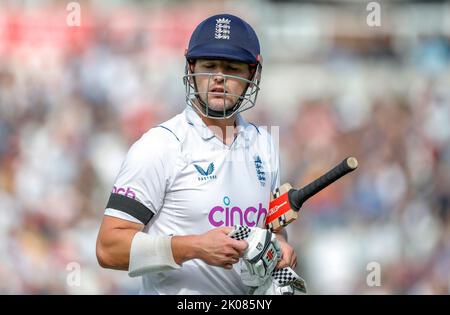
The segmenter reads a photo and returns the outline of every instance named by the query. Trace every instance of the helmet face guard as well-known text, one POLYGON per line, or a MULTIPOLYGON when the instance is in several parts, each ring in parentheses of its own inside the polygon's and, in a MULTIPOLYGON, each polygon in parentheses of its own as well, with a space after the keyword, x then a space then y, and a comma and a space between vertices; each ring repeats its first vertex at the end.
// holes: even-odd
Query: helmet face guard
POLYGON ((238 76, 213 73, 192 73, 189 66, 189 62, 187 62, 183 79, 187 104, 197 109, 203 116, 214 119, 227 119, 238 113, 245 111, 255 106, 258 93, 260 89, 259 85, 260 79, 261 67, 259 63, 257 65, 251 80, 246 79, 238 76), (224 87, 226 87, 227 80, 231 79, 245 82, 246 86, 242 94, 240 95, 229 93, 225 90, 222 92, 210 92, 210 88, 212 83, 212 78, 218 76, 223 77, 224 87), (212 109, 208 101, 210 95, 219 96, 223 98, 223 110, 216 110, 212 109), (208 83, 205 91, 199 91, 197 87, 196 80, 197 77, 208 77, 208 83), (229 98, 237 99, 234 104, 228 108, 226 103, 229 98))

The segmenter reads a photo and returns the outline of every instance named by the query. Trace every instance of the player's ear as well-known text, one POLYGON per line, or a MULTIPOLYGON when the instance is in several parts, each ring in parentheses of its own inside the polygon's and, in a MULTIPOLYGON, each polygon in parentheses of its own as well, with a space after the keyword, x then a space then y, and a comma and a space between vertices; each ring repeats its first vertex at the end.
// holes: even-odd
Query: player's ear
MULTIPOLYGON (((193 74, 194 72, 196 60, 188 59, 187 62, 188 70, 188 74, 193 74)), ((188 79, 191 85, 195 83, 194 79, 196 78, 192 76, 191 75, 188 79)))
POLYGON ((257 73, 257 65, 255 64, 248 64, 250 73, 249 80, 252 81, 255 77, 256 74, 258 76, 257 79, 260 80, 260 73, 257 73))
POLYGON ((194 60, 190 59, 189 61, 188 59, 188 65, 190 73, 194 73, 195 66, 196 60, 194 60))

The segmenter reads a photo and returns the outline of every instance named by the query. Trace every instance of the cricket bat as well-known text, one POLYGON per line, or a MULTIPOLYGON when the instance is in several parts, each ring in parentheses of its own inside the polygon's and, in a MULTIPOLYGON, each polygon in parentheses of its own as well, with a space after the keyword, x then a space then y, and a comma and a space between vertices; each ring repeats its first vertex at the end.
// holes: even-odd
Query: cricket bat
POLYGON ((298 212, 305 201, 343 176, 355 170, 358 166, 358 162, 356 158, 352 157, 348 157, 339 164, 322 176, 305 186, 297 190, 292 188, 290 184, 286 183, 275 189, 271 194, 271 200, 269 206, 269 211, 265 223, 267 228, 274 232, 278 232, 279 231, 293 221, 298 218, 298 212))

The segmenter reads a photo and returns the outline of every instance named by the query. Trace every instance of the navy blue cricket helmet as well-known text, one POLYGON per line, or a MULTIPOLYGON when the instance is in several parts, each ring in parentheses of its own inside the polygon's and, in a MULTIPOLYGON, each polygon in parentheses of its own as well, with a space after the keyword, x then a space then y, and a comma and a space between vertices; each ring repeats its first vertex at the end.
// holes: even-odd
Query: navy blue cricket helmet
MULTIPOLYGON (((186 87, 186 100, 189 105, 194 106, 204 115, 208 117, 221 119, 230 117, 238 112, 241 112, 254 106, 259 89, 260 76, 262 67, 262 58, 260 54, 260 47, 258 38, 254 30, 247 22, 236 16, 229 14, 217 14, 206 19, 197 26, 190 39, 188 48, 185 53, 186 61, 186 69, 184 78, 184 82, 186 87), (243 93, 231 108, 226 108, 224 104, 223 110, 214 110, 209 107, 208 100, 208 92, 198 91, 195 81, 195 77, 201 75, 207 75, 211 76, 215 74, 192 73, 190 65, 198 59, 229 60, 242 62, 248 64, 253 70, 251 79, 246 78, 234 77, 230 75, 223 75, 224 79, 231 78, 243 80, 247 82, 247 87, 243 93), (202 93, 206 95, 206 99, 201 97, 202 93)), ((224 98, 228 94, 224 91, 224 98)))
POLYGON ((205 20, 198 25, 192 34, 186 54, 186 58, 190 60, 201 59, 222 59, 233 60, 255 65, 259 62, 260 48, 258 37, 252 27, 246 22, 238 17, 228 14, 222 14, 213 16, 205 20))

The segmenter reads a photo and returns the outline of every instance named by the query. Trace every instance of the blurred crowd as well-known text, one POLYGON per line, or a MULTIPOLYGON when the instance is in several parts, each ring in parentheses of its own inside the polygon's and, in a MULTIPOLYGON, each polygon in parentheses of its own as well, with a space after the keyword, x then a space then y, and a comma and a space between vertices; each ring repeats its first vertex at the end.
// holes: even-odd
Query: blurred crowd
MULTIPOLYGON (((344 30, 322 34, 295 32, 303 23, 296 20, 295 10, 304 11, 302 6, 289 7, 263 2, 260 10, 250 11, 224 5, 207 6, 191 2, 143 8, 131 3, 113 9, 107 6, 84 8, 81 28, 64 25, 67 12, 63 6, 22 8, 12 7, 0 11, 0 258, 0 293, 13 294, 133 294, 138 292, 140 282, 123 272, 102 269, 96 264, 95 241, 112 185, 129 146, 145 131, 181 111, 185 107, 182 77, 184 70, 184 49, 195 25, 211 13, 226 11, 248 18, 260 35, 265 60, 261 90, 257 106, 244 115, 251 121, 264 126, 280 126, 279 145, 282 160, 281 181, 299 187, 319 176, 347 156, 356 156, 360 167, 304 204, 298 220, 287 228, 299 255, 298 272, 306 279, 310 293, 379 294, 450 294, 450 35, 435 31, 410 40, 393 36, 394 29, 386 27, 376 37, 367 26, 365 34, 353 34, 344 30), (301 43, 304 35, 304 50, 288 55, 283 45, 274 46, 283 29, 301 43), (379 266, 380 284, 370 285, 374 265, 379 266), (280 17, 291 22, 290 27, 274 28, 280 17), (327 39, 318 44, 314 36, 327 39)), ((334 8, 337 20, 341 17, 339 8, 334 8)), ((315 25, 310 17, 305 23, 315 25)), ((314 16, 319 19, 320 6, 314 16)))

